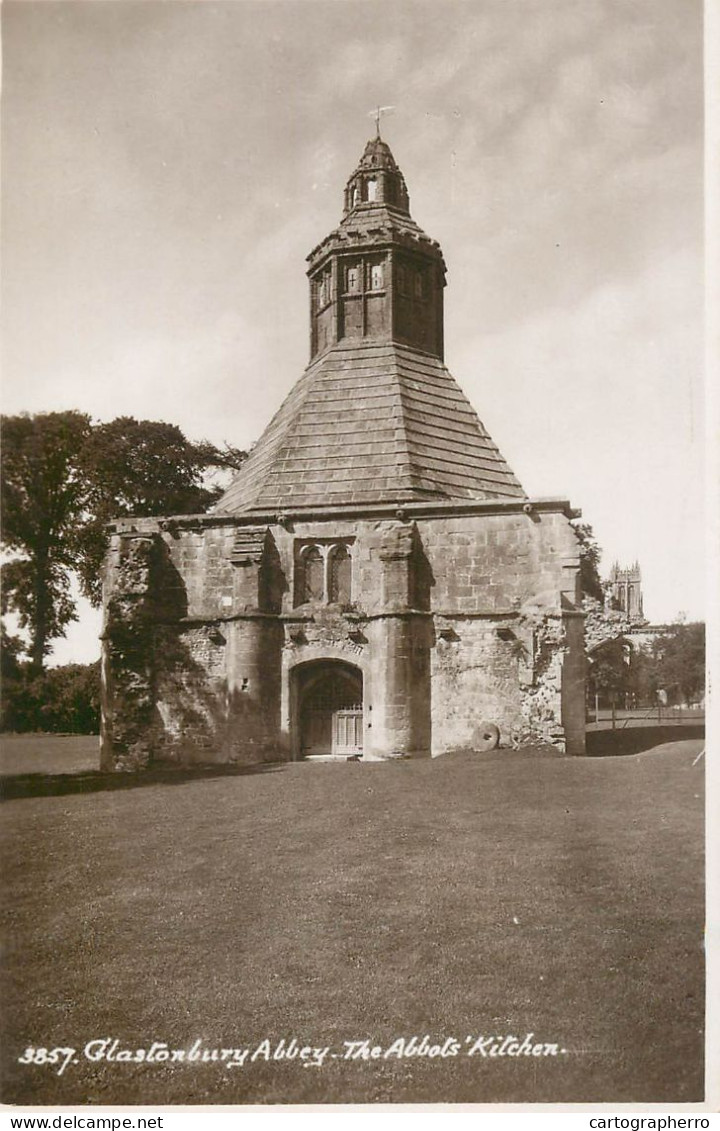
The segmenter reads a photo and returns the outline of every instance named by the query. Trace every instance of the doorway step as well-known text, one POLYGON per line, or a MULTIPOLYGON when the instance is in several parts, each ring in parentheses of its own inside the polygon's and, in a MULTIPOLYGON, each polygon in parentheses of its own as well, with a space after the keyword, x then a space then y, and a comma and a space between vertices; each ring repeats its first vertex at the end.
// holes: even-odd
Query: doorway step
POLYGON ((362 757, 357 754, 331 754, 321 754, 305 755, 302 759, 302 761, 313 763, 327 762, 334 763, 339 763, 351 761, 363 761, 362 757))

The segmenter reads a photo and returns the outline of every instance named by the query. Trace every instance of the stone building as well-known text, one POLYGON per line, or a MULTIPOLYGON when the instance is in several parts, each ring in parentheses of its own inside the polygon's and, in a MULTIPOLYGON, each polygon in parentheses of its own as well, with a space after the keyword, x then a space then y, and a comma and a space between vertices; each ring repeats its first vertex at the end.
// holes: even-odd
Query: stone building
POLYGON ((632 567, 621 568, 617 562, 613 564, 607 586, 607 603, 609 608, 621 611, 632 623, 639 623, 644 620, 641 571, 637 560, 632 567))
POLYGON ((440 247, 411 219, 406 183, 385 141, 370 140, 345 189, 343 220, 307 257, 310 295, 310 362, 212 514, 115 521, 105 570, 102 762, 107 769, 134 769, 157 763, 248 762, 319 757, 379 759, 436 754, 488 745, 497 726, 503 744, 535 737, 577 754, 584 750, 584 658, 578 547, 566 499, 529 499, 443 362, 444 259, 440 247))

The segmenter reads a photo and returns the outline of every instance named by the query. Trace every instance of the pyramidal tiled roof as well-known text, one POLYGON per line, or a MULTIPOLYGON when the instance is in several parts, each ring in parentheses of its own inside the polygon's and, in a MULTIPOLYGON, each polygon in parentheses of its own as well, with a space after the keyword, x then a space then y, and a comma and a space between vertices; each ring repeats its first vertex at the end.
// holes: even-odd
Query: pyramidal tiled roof
POLYGON ((349 343, 345 340, 311 364, 289 394, 214 511, 234 513, 322 506, 461 499, 525 498, 524 491, 452 376, 439 358, 396 343, 349 343))

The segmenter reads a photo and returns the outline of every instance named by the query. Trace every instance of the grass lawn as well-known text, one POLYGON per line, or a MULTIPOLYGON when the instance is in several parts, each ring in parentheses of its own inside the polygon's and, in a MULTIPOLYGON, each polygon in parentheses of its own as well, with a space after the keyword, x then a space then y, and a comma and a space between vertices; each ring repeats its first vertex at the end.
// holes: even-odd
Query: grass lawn
MULTIPOLYGON (((123 779, 122 788, 100 774, 61 779, 54 790, 9 789, 4 813, 4 1102, 22 1104, 417 1102, 686 1102, 702 1100, 703 999, 702 741, 679 734, 676 741, 625 756, 576 759, 527 751, 448 756, 429 762, 265 767, 262 772, 123 779), (176 1048, 256 1048, 264 1038, 332 1048, 321 1068, 261 1057, 245 1065, 91 1062, 82 1055, 86 1042, 105 1037, 134 1050, 158 1041, 176 1048), (462 1048, 457 1057, 345 1060, 343 1042, 366 1039, 386 1049, 396 1037, 425 1036, 438 1043, 454 1036, 462 1048), (545 1058, 467 1056, 467 1036, 528 1035, 568 1051, 545 1058), (79 1060, 59 1076, 51 1066, 16 1063, 26 1046, 75 1047, 79 1060)), ((6 773, 87 771, 91 740, 26 738, 6 741, 6 773)))

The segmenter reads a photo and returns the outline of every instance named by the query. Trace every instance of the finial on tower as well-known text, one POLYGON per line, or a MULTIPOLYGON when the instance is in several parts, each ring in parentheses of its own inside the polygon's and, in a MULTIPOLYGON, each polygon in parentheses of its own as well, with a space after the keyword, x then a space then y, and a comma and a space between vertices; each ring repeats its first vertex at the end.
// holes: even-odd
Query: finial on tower
POLYGON ((376 126, 376 138, 380 139, 381 135, 380 130, 380 119, 383 114, 388 114, 394 111, 395 107, 393 106, 384 106, 382 107, 378 105, 374 110, 369 112, 368 116, 374 118, 376 126))

